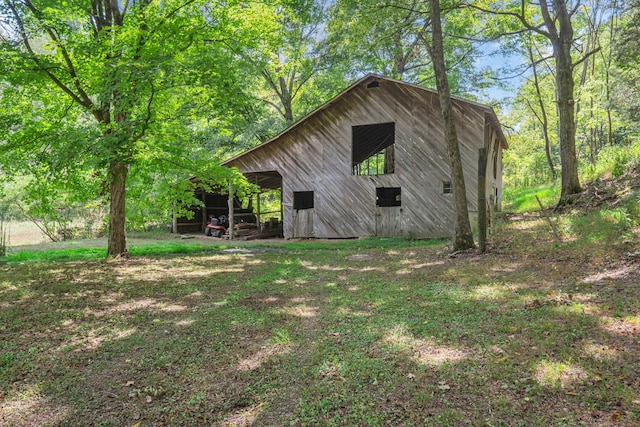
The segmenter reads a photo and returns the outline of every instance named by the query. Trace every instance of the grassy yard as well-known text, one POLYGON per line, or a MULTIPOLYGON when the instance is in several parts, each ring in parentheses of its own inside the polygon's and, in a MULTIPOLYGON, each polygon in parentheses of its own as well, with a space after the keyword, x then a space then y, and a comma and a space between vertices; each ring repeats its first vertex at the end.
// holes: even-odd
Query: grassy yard
POLYGON ((640 425, 640 264, 638 227, 620 233, 620 225, 594 216, 598 228, 587 218, 558 220, 565 242, 553 242, 547 223, 533 215, 517 219, 505 218, 486 255, 467 253, 451 259, 444 242, 383 239, 325 242, 290 242, 232 247, 185 242, 132 244, 133 260, 105 263, 99 251, 66 248, 58 258, 14 253, 0 267, 0 424, 7 426, 61 425, 132 426, 236 425, 273 426, 416 425, 629 426, 640 425))

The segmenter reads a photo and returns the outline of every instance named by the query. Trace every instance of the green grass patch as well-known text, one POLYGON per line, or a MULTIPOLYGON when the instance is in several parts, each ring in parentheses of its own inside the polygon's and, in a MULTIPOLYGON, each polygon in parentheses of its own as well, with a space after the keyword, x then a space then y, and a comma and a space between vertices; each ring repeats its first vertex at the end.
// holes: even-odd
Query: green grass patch
POLYGON ((560 187, 559 183, 546 183, 534 187, 526 188, 518 187, 514 188, 508 187, 504 187, 503 198, 504 210, 517 213, 535 211, 539 211, 540 208, 536 199, 536 195, 539 197, 544 207, 546 208, 554 206, 558 201, 560 196, 560 187))
MULTIPOLYGON (((226 241, 213 245, 209 243, 204 244, 187 241, 164 240, 160 239, 156 241, 150 240, 145 234, 143 243, 137 243, 135 239, 130 240, 129 253, 134 257, 154 257, 166 255, 195 254, 202 252, 213 252, 222 249, 235 248, 247 250, 258 248, 280 248, 288 250, 308 251, 345 250, 349 251, 375 248, 390 249, 402 247, 412 247, 431 246, 441 244, 440 240, 429 239, 421 240, 409 240, 398 238, 373 238, 338 240, 331 242, 299 241, 274 245, 266 245, 261 243, 241 244, 226 241)), ((20 249, 12 251, 4 257, 0 258, 10 264, 73 261, 97 261, 106 259, 106 247, 83 247, 81 242, 73 242, 79 246, 69 247, 66 242, 57 247, 54 243, 48 250, 34 249, 20 249)))
MULTIPOLYGON (((70 261, 96 261, 106 259, 106 248, 96 247, 77 247, 71 248, 50 249, 46 251, 38 250, 19 250, 14 252, 10 252, 7 256, 3 258, 8 264, 23 263, 36 263, 70 261)), ((130 246, 129 249, 130 254, 135 257, 150 256, 159 256, 173 254, 190 254, 215 249, 215 246, 198 244, 190 244, 167 242, 160 242, 150 243, 139 246, 130 246)))
POLYGON ((46 251, 34 250, 19 250, 14 252, 10 252, 7 256, 3 258, 8 264, 23 263, 53 262, 60 261, 66 261, 93 260, 104 259, 106 256, 106 248, 86 248, 81 247, 75 248, 54 249, 46 251))

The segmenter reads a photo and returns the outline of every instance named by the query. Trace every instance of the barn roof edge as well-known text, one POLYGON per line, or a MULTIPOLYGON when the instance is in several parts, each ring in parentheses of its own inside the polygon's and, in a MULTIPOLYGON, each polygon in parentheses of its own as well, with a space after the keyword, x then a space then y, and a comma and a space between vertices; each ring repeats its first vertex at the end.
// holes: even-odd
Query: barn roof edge
MULTIPOLYGON (((276 141, 288 133, 299 127, 316 114, 332 105, 348 93, 358 86, 370 80, 383 80, 407 86, 437 94, 435 90, 423 87, 413 83, 406 82, 381 75, 373 73, 369 73, 354 82, 339 93, 304 116, 293 123, 278 134, 254 147, 244 151, 222 162, 222 165, 225 166, 246 155, 276 141)), ((504 148, 508 148, 507 142, 498 120, 496 113, 491 106, 456 96, 451 96, 451 99, 468 104, 483 111, 483 112, 488 113, 492 120, 496 125, 496 130, 504 148)))

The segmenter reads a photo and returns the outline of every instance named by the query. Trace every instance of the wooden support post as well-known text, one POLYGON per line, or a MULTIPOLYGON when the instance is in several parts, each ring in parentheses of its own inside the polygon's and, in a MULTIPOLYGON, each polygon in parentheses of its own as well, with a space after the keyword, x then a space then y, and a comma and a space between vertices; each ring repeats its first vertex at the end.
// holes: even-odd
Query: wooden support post
POLYGON ((284 216, 283 193, 283 187, 281 184, 280 193, 280 224, 283 230, 283 234, 284 232, 284 216))
POLYGON ((234 202, 233 185, 231 181, 229 183, 229 189, 228 206, 229 214, 228 216, 229 226, 228 230, 229 234, 229 239, 233 241, 234 235, 234 202))
POLYGON ((261 199, 259 191, 256 195, 256 215, 257 227, 260 232, 261 230, 261 199))
POLYGON ((478 239, 480 253, 486 253, 487 224, 487 214, 486 191, 486 168, 487 152, 486 148, 479 148, 478 169, 478 230, 479 234, 478 239))
POLYGON ((178 225, 177 227, 178 222, 177 219, 178 219, 176 215, 175 202, 173 203, 172 212, 172 222, 171 233, 175 233, 174 234, 178 233, 178 225))
POLYGON ((208 221, 208 214, 206 202, 206 194, 205 190, 201 190, 201 199, 203 203, 203 209, 201 225, 201 231, 203 231, 206 229, 206 225, 208 221))

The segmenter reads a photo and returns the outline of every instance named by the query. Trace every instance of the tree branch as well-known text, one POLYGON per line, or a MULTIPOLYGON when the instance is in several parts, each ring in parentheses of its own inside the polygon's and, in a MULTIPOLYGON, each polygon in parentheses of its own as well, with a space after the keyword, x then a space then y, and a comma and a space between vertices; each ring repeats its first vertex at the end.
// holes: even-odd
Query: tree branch
POLYGON ((296 98, 297 94, 307 81, 309 81, 316 73, 316 71, 312 70, 308 75, 300 78, 300 82, 299 83, 295 89, 291 94, 291 99, 296 98))
POLYGON ((71 78, 76 89, 79 97, 82 101, 81 105, 90 110, 93 108, 93 104, 91 100, 80 84, 80 80, 75 69, 75 67, 65 46, 60 39, 56 31, 50 26, 45 23, 41 12, 35 8, 30 0, 25 0, 25 5, 32 13, 37 20, 43 25, 49 36, 59 49, 67 67, 67 72, 71 78))
MULTIPOLYGON (((548 31, 547 37, 552 41, 557 41, 559 38, 557 30, 555 23, 556 17, 552 17, 549 11, 547 0, 540 0, 540 5, 541 13, 543 17, 543 20, 548 31)), ((522 0, 523 10, 524 12, 524 0, 522 0)))
POLYGON ((520 14, 513 12, 503 12, 485 8, 471 3, 464 3, 460 5, 463 7, 468 7, 486 13, 499 16, 507 16, 515 18, 522 23, 525 28, 545 36, 549 37, 549 34, 545 31, 541 29, 541 25, 535 26, 528 22, 525 17, 525 5, 524 0, 521 0, 521 10, 520 14))
POLYGON ((153 103, 156 93, 153 83, 153 81, 149 81, 151 88, 151 94, 147 102, 146 107, 146 112, 145 117, 142 122, 142 128, 138 134, 132 137, 132 142, 135 142, 142 138, 146 134, 146 130, 148 129, 152 114, 152 110, 151 107, 153 103))
POLYGON ((276 109, 284 118, 285 116, 285 114, 278 105, 271 101, 266 99, 260 98, 259 98, 261 101, 266 103, 266 104, 270 105, 276 109))
POLYGON ((591 56, 595 54, 600 51, 601 51, 602 48, 603 47, 599 46, 597 47, 586 54, 580 59, 572 64, 572 69, 573 69, 589 58, 591 56))
POLYGON ((15 201, 16 205, 22 213, 26 217, 35 225, 40 229, 42 233, 46 235, 51 241, 56 242, 60 239, 54 234, 48 230, 33 216, 23 207, 19 201, 15 201))
POLYGON ((528 98, 525 98, 527 105, 532 113, 534 114, 536 118, 540 123, 541 124, 543 124, 543 121, 534 108, 528 98))
POLYGON ((7 4, 11 10, 17 23, 21 38, 21 41, 25 46, 29 54, 28 58, 35 63, 37 67, 36 69, 45 73, 61 90, 72 98, 76 102, 90 111, 92 108, 92 104, 89 99, 89 104, 83 99, 75 93, 66 85, 41 62, 40 59, 33 49, 30 42, 24 23, 13 2, 7 2, 7 4))

